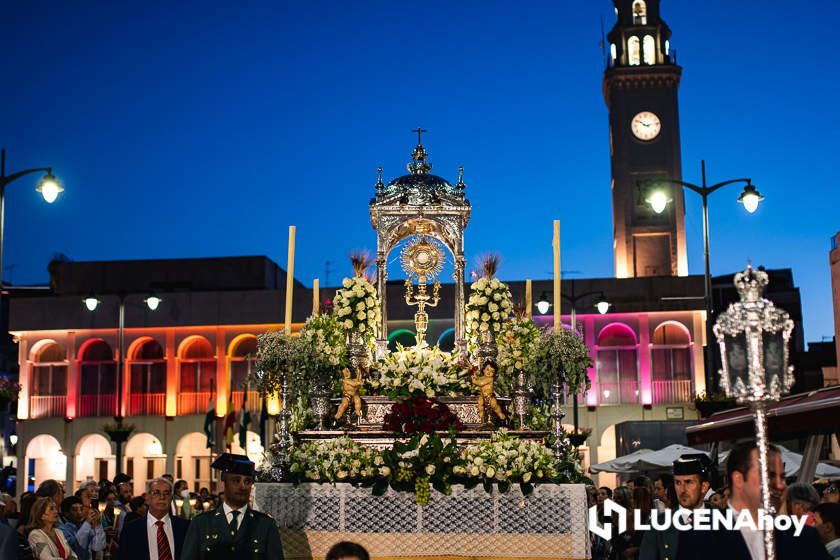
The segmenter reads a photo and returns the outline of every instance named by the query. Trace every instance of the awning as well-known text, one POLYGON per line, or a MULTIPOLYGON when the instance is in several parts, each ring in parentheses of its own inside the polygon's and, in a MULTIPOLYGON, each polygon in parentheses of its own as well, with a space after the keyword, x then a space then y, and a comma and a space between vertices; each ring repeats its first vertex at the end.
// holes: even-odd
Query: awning
MULTIPOLYGON (((769 408, 767 413, 768 433, 772 440, 779 440, 810 436, 816 434, 830 434, 840 432, 840 386, 833 386, 811 392, 788 396, 769 408)), ((754 437, 755 433, 752 414, 749 409, 743 407, 718 413, 695 425, 686 428, 687 441, 692 445, 754 437)))

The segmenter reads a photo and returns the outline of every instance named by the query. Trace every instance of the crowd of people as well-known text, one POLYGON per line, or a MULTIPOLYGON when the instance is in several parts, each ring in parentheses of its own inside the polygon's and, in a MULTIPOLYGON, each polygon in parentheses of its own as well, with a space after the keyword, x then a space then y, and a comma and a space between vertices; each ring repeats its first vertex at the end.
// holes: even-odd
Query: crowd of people
MULTIPOLYGON (((712 482, 718 478, 709 456, 701 453, 684 455, 674 462, 672 473, 662 473, 654 479, 644 476, 639 476, 616 488, 587 486, 588 506, 596 506, 600 524, 611 523, 613 537, 608 539, 592 534, 592 560, 630 560, 719 559, 756 560, 765 558, 763 533, 746 529, 735 531, 724 530, 711 534, 699 531, 681 531, 672 526, 665 530, 649 529, 651 515, 657 515, 669 510, 675 515, 680 509, 687 516, 697 509, 732 509, 736 514, 746 509, 757 522, 761 501, 758 451, 755 443, 745 443, 734 447, 727 459, 725 482, 714 489, 712 482), (627 531, 615 535, 617 520, 614 514, 607 514, 603 504, 608 498, 630 511, 639 510, 643 530, 635 527, 634 515, 627 515, 627 531)), ((781 455, 772 445, 768 453, 771 506, 776 513, 805 517, 805 527, 800 537, 794 537, 792 531, 775 531, 777 557, 781 560, 792 558, 824 559, 840 557, 840 481, 824 484, 786 483, 781 455)))
MULTIPOLYGON (((212 465, 221 472, 223 491, 214 495, 205 488, 191 494, 187 482, 166 475, 147 481, 143 495, 133 496, 134 484, 128 476, 119 473, 113 481, 85 481, 73 495, 66 495, 62 484, 54 479, 42 482, 35 492, 22 493, 18 502, 7 494, 0 494, 0 560, 206 560, 257 557, 283 559, 278 528, 270 517, 249 507, 255 473, 254 464, 243 455, 223 454, 212 465)), ((761 506, 760 473, 755 443, 735 446, 726 462, 726 483, 715 490, 712 485, 717 473, 707 455, 701 453, 684 455, 674 462, 672 473, 661 474, 653 480, 643 475, 615 488, 587 486, 588 502, 598 510, 600 524, 618 525, 616 517, 603 506, 608 498, 629 511, 639 510, 642 526, 636 526, 634 514, 626 517, 628 529, 607 539, 592 533, 592 560, 764 559, 763 532, 745 528, 713 534, 693 530, 651 529, 651 516, 670 510, 690 517, 698 509, 732 510, 736 514, 746 511, 757 521, 761 506)), ((794 558, 821 559, 840 558, 840 481, 822 485, 785 482, 781 453, 771 447, 768 454, 771 507, 776 512, 805 518, 805 528, 798 537, 790 531, 776 531, 777 558, 784 560, 794 558)), ((356 543, 340 542, 328 553, 327 560, 369 560, 366 550, 356 543)))
MULTIPOLYGON (((212 465, 221 472, 223 491, 214 495, 204 488, 195 493, 189 493, 187 482, 165 475, 148 481, 141 496, 133 496, 134 484, 128 476, 119 473, 113 481, 87 481, 73 494, 68 496, 59 480, 43 481, 35 492, 25 492, 17 502, 9 495, 0 495, 0 560, 207 560, 241 558, 283 559, 278 528, 269 516, 251 508, 249 504, 255 474, 254 463, 243 455, 223 454, 212 465)), ((370 560, 364 548, 355 543, 339 542, 329 551, 328 560, 370 560)))

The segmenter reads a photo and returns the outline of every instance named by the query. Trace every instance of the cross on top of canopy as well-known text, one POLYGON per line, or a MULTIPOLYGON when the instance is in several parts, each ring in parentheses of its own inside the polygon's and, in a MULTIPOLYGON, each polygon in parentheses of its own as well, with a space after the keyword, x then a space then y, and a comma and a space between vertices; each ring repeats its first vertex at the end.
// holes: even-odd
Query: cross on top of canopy
POLYGON ((459 180, 454 186, 445 179, 429 173, 433 165, 427 162, 428 155, 421 142, 421 134, 427 130, 419 128, 414 130, 418 135, 418 142, 412 154, 412 162, 407 165, 409 173, 394 179, 386 185, 382 181, 382 168, 379 169, 379 178, 375 186, 377 195, 369 202, 372 227, 379 232, 378 253, 388 253, 402 240, 415 235, 427 235, 441 240, 453 254, 463 253, 463 231, 466 227, 470 216, 470 204, 464 195, 463 168, 459 168, 459 180))

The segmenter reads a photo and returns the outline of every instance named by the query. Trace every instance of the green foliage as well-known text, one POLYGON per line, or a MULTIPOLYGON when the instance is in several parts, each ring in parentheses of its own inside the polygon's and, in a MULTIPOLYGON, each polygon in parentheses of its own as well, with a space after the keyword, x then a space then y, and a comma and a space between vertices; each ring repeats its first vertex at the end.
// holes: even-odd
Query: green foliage
POLYGON ((532 380, 536 399, 543 400, 550 398, 550 385, 559 378, 560 383, 566 383, 571 393, 589 390, 590 384, 586 369, 592 366, 592 361, 589 355, 589 350, 579 335, 566 328, 561 328, 551 332, 542 333, 536 354, 534 373, 532 380))

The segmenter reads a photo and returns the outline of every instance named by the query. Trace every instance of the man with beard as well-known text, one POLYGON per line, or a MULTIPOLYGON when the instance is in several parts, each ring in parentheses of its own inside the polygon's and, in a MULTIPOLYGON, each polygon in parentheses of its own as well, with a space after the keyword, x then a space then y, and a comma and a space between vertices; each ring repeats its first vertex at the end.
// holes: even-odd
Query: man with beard
MULTIPOLYGON (((704 497, 709 488, 712 469, 712 463, 708 456, 701 453, 695 454, 684 454, 673 463, 673 483, 680 508, 672 508, 672 514, 687 516, 691 511, 705 508, 704 497)), ((670 560, 676 558, 679 542, 679 532, 673 524, 668 529, 660 531, 652 530, 646 531, 641 543, 639 560, 670 560)))
POLYGON ((224 485, 224 501, 220 507, 202 513, 195 517, 187 532, 183 548, 182 560, 208 560, 258 557, 275 560, 282 560, 283 556, 278 528, 273 519, 264 513, 253 510, 248 504, 254 482, 255 466, 246 456, 224 453, 210 466, 221 471, 221 478, 224 485))

